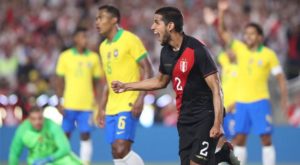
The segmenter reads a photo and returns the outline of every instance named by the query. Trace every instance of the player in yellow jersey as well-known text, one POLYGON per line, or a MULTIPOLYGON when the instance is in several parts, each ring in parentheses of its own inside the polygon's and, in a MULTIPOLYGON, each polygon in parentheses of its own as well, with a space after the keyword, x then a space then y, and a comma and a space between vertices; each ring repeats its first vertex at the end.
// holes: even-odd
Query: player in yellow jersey
POLYGON ((236 97, 237 100, 235 118, 235 127, 236 135, 234 140, 236 144, 235 149, 235 155, 237 155, 240 160, 242 165, 246 163, 247 152, 245 147, 246 139, 251 127, 253 128, 254 133, 260 136, 263 147, 262 152, 263 165, 274 165, 276 158, 275 150, 272 144, 271 136, 272 130, 271 107, 269 99, 268 82, 268 78, 270 74, 274 75, 278 81, 281 95, 281 102, 282 110, 286 110, 287 104, 287 90, 285 77, 277 57, 274 51, 263 45, 263 30, 257 23, 249 23, 245 28, 243 38, 244 38, 244 42, 233 39, 231 35, 224 26, 224 14, 228 7, 228 1, 224 0, 220 0, 218 5, 219 9, 219 23, 218 30, 222 39, 233 51, 236 55, 239 75, 237 82, 237 89, 238 91, 236 97))
POLYGON ((115 94, 111 88, 111 82, 117 79, 126 82, 139 81, 139 80, 148 78, 152 76, 152 71, 150 62, 147 57, 147 52, 141 41, 137 36, 130 32, 120 28, 118 25, 120 21, 120 13, 118 9, 112 6, 105 5, 100 7, 96 20, 96 26, 100 35, 106 38, 101 44, 99 49, 104 72, 105 74, 107 85, 104 90, 104 95, 101 99, 99 115, 100 126, 106 128, 106 136, 109 143, 111 144, 113 160, 115 165, 123 165, 127 164, 134 165, 144 165, 143 161, 138 154, 131 150, 131 146, 134 141, 135 130, 139 116, 143 108, 143 101, 145 93, 135 91, 122 94, 115 94), (105 120, 104 118, 104 114, 106 114, 105 120))
POLYGON ((222 70, 221 74, 222 86, 224 97, 224 106, 226 110, 226 115, 223 122, 224 134, 227 140, 232 140, 235 134, 234 127, 235 123, 234 118, 234 112, 236 100, 236 85, 238 73, 236 59, 234 54, 230 49, 228 50, 222 51, 218 56, 217 60, 220 65, 222 70))
POLYGON ((86 33, 86 29, 78 29, 74 35, 74 40, 75 46, 62 52, 59 58, 57 63, 56 72, 58 79, 57 90, 57 94, 59 97, 63 97, 64 101, 60 104, 59 108, 63 114, 63 121, 62 125, 63 129, 68 137, 70 137, 71 132, 75 129, 75 121, 79 129, 81 141, 80 144, 80 157, 85 164, 88 164, 90 162, 92 154, 92 144, 90 138, 90 133, 92 129, 92 114, 96 104, 96 100, 98 100, 99 79, 101 75, 100 59, 97 53, 91 51, 86 48, 87 40, 86 33), (94 90, 96 94, 96 99, 95 97, 94 90))

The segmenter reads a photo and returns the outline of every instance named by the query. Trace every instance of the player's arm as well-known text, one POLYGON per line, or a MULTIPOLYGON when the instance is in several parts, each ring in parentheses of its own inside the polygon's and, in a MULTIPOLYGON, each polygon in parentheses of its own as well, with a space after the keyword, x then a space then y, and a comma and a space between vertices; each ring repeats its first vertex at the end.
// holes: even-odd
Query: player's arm
POLYGON ((284 74, 282 73, 284 72, 280 73, 275 76, 278 82, 279 87, 280 91, 281 101, 281 107, 284 112, 288 109, 288 93, 286 79, 284 74))
MULTIPOLYGON (((217 72, 215 73, 210 75, 205 78, 205 80, 207 84, 211 90, 212 91, 213 99, 214 110, 215 116, 214 123, 213 127, 218 127, 216 128, 220 130, 220 128, 223 122, 223 97, 220 80, 217 72)), ((215 137, 219 137, 221 134, 221 132, 216 131, 218 132, 211 131, 211 136, 215 137)))
POLYGON ((63 157, 67 155, 71 152, 71 148, 68 140, 62 129, 57 125, 55 123, 51 122, 51 129, 52 133, 54 136, 54 143, 56 144, 57 148, 57 150, 50 156, 52 159, 52 161, 54 161, 63 157))
POLYGON ((218 5, 218 23, 217 28, 220 38, 222 39, 226 46, 229 46, 231 44, 232 40, 232 36, 231 34, 226 27, 224 21, 224 17, 225 13, 228 8, 229 4, 228 0, 219 0, 218 5))
MULTIPOLYGON (((143 80, 151 78, 153 76, 153 72, 151 63, 148 57, 146 55, 145 57, 138 61, 139 66, 140 70, 141 80, 143 80)), ((144 101, 144 97, 146 94, 146 92, 145 91, 141 91, 140 90, 139 95, 134 104, 132 107, 132 113, 134 117, 139 117, 143 109, 144 101)))
POLYGON ((19 163, 19 159, 20 155, 22 152, 24 146, 21 138, 23 134, 21 129, 20 126, 17 130, 12 142, 10 149, 9 158, 9 163, 7 164, 12 165, 18 165, 19 163))
POLYGON ((121 93, 127 91, 149 91, 154 90, 161 89, 166 87, 170 80, 170 76, 165 74, 159 73, 158 74, 158 75, 152 78, 144 80, 139 82, 127 83, 123 83, 119 81, 113 81, 111 85, 115 93, 121 93))
POLYGON ((64 78, 66 70, 66 65, 65 67, 66 60, 63 54, 61 54, 58 60, 56 67, 56 76, 55 81, 56 83, 55 88, 56 94, 59 100, 58 110, 62 113, 63 108, 62 106, 61 99, 63 96, 63 94, 65 86, 65 80, 64 78))

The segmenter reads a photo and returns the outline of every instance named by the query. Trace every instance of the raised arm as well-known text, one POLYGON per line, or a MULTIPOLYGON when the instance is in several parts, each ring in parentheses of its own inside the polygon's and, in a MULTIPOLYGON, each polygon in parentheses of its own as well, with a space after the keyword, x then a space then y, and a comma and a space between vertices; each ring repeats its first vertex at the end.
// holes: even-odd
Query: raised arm
POLYGON ((149 91, 154 90, 161 89, 166 87, 170 80, 170 77, 171 76, 160 73, 158 75, 152 78, 143 80, 144 81, 129 83, 123 83, 119 81, 113 81, 111 85, 115 93, 121 93, 127 91, 149 91))
POLYGON ((218 25, 217 27, 220 38, 222 39, 226 46, 229 46, 232 40, 232 36, 231 34, 226 27, 224 21, 224 17, 225 13, 229 6, 229 4, 228 0, 219 0, 218 3, 218 25))
POLYGON ((217 72, 206 77, 205 80, 212 92, 213 96, 213 101, 215 116, 213 128, 211 129, 210 134, 211 137, 219 137, 221 134, 221 126, 223 122, 223 95, 222 93, 220 80, 217 72))

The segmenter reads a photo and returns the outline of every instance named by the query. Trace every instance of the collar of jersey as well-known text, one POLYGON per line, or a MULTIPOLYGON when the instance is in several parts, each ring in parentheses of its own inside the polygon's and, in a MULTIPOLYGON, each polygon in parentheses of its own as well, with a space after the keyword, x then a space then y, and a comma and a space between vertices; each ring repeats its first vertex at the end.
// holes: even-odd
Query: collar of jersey
POLYGON ((264 46, 262 45, 264 44, 260 44, 257 49, 257 52, 262 52, 264 46))
POLYGON ((121 28, 119 29, 118 30, 115 36, 114 36, 112 41, 110 43, 107 39, 106 42, 107 40, 106 44, 108 44, 118 41, 122 34, 123 34, 124 30, 121 28))
MULTIPOLYGON (((80 55, 80 54, 76 48, 74 47, 71 48, 74 55, 80 55)), ((89 50, 87 49, 85 49, 83 53, 83 55, 87 56, 89 54, 89 50)))

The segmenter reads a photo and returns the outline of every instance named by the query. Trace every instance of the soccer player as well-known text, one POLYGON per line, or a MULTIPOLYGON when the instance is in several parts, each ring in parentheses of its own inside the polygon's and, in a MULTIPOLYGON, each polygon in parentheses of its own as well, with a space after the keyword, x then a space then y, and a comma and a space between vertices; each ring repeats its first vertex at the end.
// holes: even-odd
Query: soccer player
POLYGON ((105 123, 107 141, 111 144, 113 160, 115 165, 143 165, 144 163, 140 156, 130 149, 134 140, 135 131, 139 116, 143 108, 143 101, 145 92, 139 92, 135 91, 122 94, 119 95, 113 92, 111 85, 112 80, 119 79, 125 82, 137 81, 143 79, 149 78, 152 74, 152 68, 147 56, 147 52, 139 38, 132 33, 119 27, 118 25, 120 21, 120 12, 115 6, 104 5, 99 8, 98 14, 96 20, 96 26, 100 35, 106 38, 101 44, 99 49, 103 66, 103 68, 107 82, 107 87, 104 88, 104 95, 100 104, 99 115, 100 127, 104 127, 105 123), (106 115, 104 120, 105 113, 106 115))
POLYGON ((29 116, 18 128, 13 139, 10 150, 9 159, 9 165, 19 165, 19 158, 23 150, 23 148, 27 148, 29 152, 28 153, 27 163, 31 165, 60 165, 64 164, 77 165, 81 165, 80 160, 71 152, 71 148, 69 143, 62 129, 56 124, 50 120, 43 117, 43 110, 37 107, 33 107, 29 112, 29 116))
POLYGON ((99 98, 98 97, 100 88, 99 87, 99 79, 101 75, 100 59, 96 53, 91 51, 86 48, 87 40, 86 33, 86 29, 82 28, 78 28, 74 35, 74 40, 75 46, 62 52, 57 62, 56 72, 58 80, 57 89, 57 94, 59 97, 63 97, 63 102, 61 102, 59 108, 62 112, 63 116, 63 120, 62 127, 68 137, 74 129, 76 123, 79 129, 81 142, 80 143, 80 158, 86 165, 90 162, 92 154, 92 143, 90 139, 90 133, 92 129, 92 112, 95 108, 96 102, 99 98))
POLYGON ((226 114, 224 118, 223 126, 224 130, 224 134, 227 140, 232 141, 235 134, 234 127, 235 123, 234 119, 234 115, 236 99, 236 85, 238 73, 236 59, 234 53, 229 49, 230 50, 225 50, 221 52, 218 56, 217 60, 220 65, 222 69, 221 77, 223 93, 224 93, 224 106, 226 110, 226 114))
POLYGON ((246 139, 251 127, 253 127, 254 133, 260 136, 263 147, 262 148, 262 157, 264 165, 275 165, 275 150, 272 144, 271 136, 272 130, 271 105, 269 100, 268 83, 268 78, 270 74, 274 75, 277 78, 281 95, 281 102, 282 110, 286 110, 287 104, 287 90, 285 78, 282 69, 274 51, 263 45, 263 30, 257 23, 249 23, 244 30, 244 42, 232 38, 231 34, 226 29, 224 25, 224 14, 228 7, 228 1, 219 1, 219 25, 218 27, 219 33, 222 39, 233 51, 236 55, 239 75, 237 82, 237 89, 238 91, 236 97, 237 100, 235 118, 235 129, 236 135, 234 140, 236 144, 234 151, 240 160, 242 165, 246 163, 247 152, 245 147, 246 139))
MULTIPOLYGON (((178 122, 177 126, 179 135, 179 153, 182 165, 214 165, 222 161, 219 156, 224 156, 224 154, 215 154, 216 145, 219 137, 223 134, 221 128, 223 117, 223 108, 222 93, 217 68, 207 48, 200 42, 194 38, 183 33, 183 17, 181 13, 177 8, 171 7, 163 7, 155 11, 154 22, 151 27, 155 35, 163 47, 161 52, 159 72, 157 76, 146 80, 132 83, 127 82, 113 81, 111 85, 114 91, 122 94, 126 91, 154 90, 164 88, 171 80, 173 84, 173 88, 176 93, 176 104, 179 114, 178 122)), ((229 147, 227 147, 228 150, 220 150, 227 152, 227 156, 229 155, 229 147)), ((229 144, 225 142, 226 146, 229 144)))

